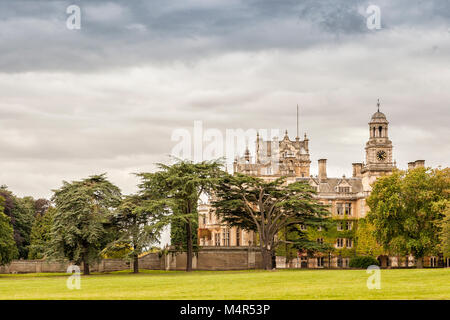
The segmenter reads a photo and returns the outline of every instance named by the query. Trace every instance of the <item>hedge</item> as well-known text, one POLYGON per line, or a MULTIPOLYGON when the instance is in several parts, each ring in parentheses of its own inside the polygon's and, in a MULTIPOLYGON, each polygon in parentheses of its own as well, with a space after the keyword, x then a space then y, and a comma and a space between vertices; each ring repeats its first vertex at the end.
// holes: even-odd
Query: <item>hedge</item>
POLYGON ((356 256, 358 257, 352 257, 349 263, 349 267, 353 268, 357 268, 366 269, 371 265, 375 265, 379 266, 379 264, 378 260, 370 256, 356 256))

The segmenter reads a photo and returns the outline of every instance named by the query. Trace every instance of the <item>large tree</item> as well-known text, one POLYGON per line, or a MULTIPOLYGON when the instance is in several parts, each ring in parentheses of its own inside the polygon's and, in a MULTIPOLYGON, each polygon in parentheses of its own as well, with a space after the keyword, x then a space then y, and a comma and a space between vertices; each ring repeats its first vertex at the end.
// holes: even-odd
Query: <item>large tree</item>
POLYGON ((84 274, 89 274, 89 264, 98 259, 99 259, 101 250, 105 247, 109 239, 107 230, 113 211, 121 202, 121 190, 106 179, 105 174, 95 175, 79 181, 67 182, 63 181, 63 186, 59 189, 55 190, 52 198, 56 207, 56 211, 53 217, 52 236, 51 242, 52 252, 54 256, 66 258, 76 263, 83 263, 84 274))
POLYGON ((38 210, 35 219, 31 232, 30 240, 30 244, 28 254, 28 259, 41 259, 45 258, 49 247, 51 242, 51 235, 53 223, 53 217, 55 213, 56 209, 52 207, 48 207, 44 210, 38 210))
POLYGON ((375 235, 376 230, 375 226, 366 219, 361 217, 358 222, 358 226, 356 230, 356 254, 364 256, 371 256, 376 258, 380 255, 387 254, 387 252, 383 249, 382 245, 377 242, 375 235))
POLYGON ((287 227, 301 224, 312 227, 327 227, 329 211, 314 198, 315 191, 305 182, 286 183, 286 179, 282 177, 273 181, 267 182, 259 178, 238 173, 234 175, 226 174, 216 187, 213 204, 219 217, 232 226, 237 226, 243 229, 256 231, 258 235, 260 248, 262 256, 264 269, 272 269, 272 259, 276 248, 280 242, 276 235, 281 232, 287 227))
POLYGON ((440 239, 441 243, 440 244, 441 250, 445 258, 450 258, 450 201, 446 201, 445 207, 444 212, 443 210, 444 215, 443 219, 440 225, 441 229, 440 235, 440 239))
POLYGON ((0 186, 0 195, 5 199, 4 204, 4 212, 10 219, 14 232, 14 238, 19 254, 18 258, 26 259, 28 256, 28 247, 30 243, 30 237, 32 226, 34 222, 35 209, 33 197, 26 197, 22 198, 15 196, 12 192, 8 190, 6 186, 0 186))
POLYGON ((18 256, 18 252, 14 238, 14 233, 13 228, 10 222, 10 218, 4 214, 4 207, 5 199, 0 195, 0 266, 9 263, 13 259, 18 256))
POLYGON ((171 212, 160 218, 160 224, 168 224, 172 222, 180 222, 186 231, 186 244, 187 256, 186 271, 192 271, 193 245, 193 233, 197 231, 193 229, 194 222, 197 218, 197 207, 202 194, 209 194, 216 184, 217 184, 222 173, 222 161, 218 160, 209 161, 205 161, 197 163, 187 160, 177 160, 173 165, 158 164, 158 171, 154 173, 141 173, 137 175, 143 180, 140 186, 140 195, 147 200, 145 205, 151 211, 153 207, 163 205, 171 212))
POLYGON ((112 223, 117 230, 117 238, 108 245, 106 252, 121 250, 127 252, 128 257, 133 261, 133 273, 139 273, 139 255, 148 249, 154 243, 158 241, 163 226, 158 223, 161 215, 164 213, 164 206, 154 206, 150 211, 150 207, 143 205, 144 200, 139 195, 131 195, 124 198, 122 202, 114 214, 112 219, 112 223))
POLYGON ((407 171, 394 171, 392 175, 379 178, 374 184, 371 194, 367 200, 370 210, 367 216, 368 221, 375 226, 375 238, 382 245, 384 250, 398 254, 412 254, 416 259, 418 268, 423 267, 423 257, 428 254, 438 254, 440 223, 443 217, 442 208, 437 204, 449 198, 445 190, 450 189, 448 177, 449 173, 448 169, 441 170, 437 169, 433 170, 425 168, 418 168, 407 171))

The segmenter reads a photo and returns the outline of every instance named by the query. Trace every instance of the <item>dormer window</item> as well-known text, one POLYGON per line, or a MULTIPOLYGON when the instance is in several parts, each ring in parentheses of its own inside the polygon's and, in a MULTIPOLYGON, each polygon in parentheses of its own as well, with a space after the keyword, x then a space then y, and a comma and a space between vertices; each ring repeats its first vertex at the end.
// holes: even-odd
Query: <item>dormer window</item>
POLYGON ((339 193, 350 193, 350 187, 339 187, 338 190, 339 193))

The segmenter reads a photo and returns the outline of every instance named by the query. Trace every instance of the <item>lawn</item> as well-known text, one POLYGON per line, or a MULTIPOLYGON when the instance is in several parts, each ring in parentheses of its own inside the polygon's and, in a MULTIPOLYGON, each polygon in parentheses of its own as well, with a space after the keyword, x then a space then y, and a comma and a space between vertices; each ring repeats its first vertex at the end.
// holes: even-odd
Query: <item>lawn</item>
POLYGON ((81 277, 81 290, 69 290, 66 286, 67 275, 59 274, 30 274, 0 275, 0 299, 450 299, 450 269, 403 269, 381 270, 381 290, 369 290, 366 285, 368 275, 365 270, 288 270, 266 271, 196 271, 191 273, 172 271, 143 271, 139 274, 132 274, 128 272, 120 272, 104 274, 96 274, 81 277))

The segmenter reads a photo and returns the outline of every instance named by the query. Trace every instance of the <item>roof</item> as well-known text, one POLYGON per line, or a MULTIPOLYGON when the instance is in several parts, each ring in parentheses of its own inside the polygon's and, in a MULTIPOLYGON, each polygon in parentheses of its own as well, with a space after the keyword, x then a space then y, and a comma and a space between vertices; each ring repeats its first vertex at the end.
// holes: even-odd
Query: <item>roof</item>
POLYGON ((371 118, 371 122, 382 122, 387 123, 387 119, 384 113, 377 111, 377 112, 373 114, 371 118))
POLYGON ((358 193, 363 191, 362 178, 356 178, 352 177, 348 178, 344 177, 340 178, 328 178, 321 180, 317 177, 312 177, 308 178, 297 178, 296 181, 305 180, 312 180, 319 187, 318 190, 319 194, 322 193, 338 193, 337 188, 339 186, 351 186, 351 193, 358 193))

